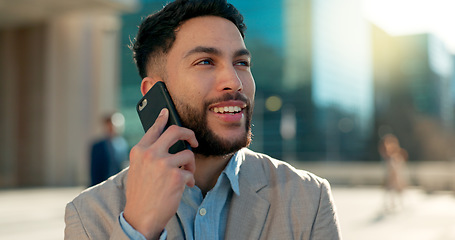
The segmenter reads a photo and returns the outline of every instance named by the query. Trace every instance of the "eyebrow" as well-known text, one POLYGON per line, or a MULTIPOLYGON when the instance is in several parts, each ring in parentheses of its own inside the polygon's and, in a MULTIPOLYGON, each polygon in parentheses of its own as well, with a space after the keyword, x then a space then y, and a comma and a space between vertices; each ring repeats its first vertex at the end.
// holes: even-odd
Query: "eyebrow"
MULTIPOLYGON (((219 49, 212 47, 196 46, 198 47, 196 47, 189 51, 185 54, 184 58, 186 58, 193 54, 202 53, 206 53, 215 55, 220 56, 222 55, 222 53, 219 49)), ((244 56, 251 57, 251 53, 247 49, 243 48, 238 50, 233 54, 234 59, 236 57, 244 56)))

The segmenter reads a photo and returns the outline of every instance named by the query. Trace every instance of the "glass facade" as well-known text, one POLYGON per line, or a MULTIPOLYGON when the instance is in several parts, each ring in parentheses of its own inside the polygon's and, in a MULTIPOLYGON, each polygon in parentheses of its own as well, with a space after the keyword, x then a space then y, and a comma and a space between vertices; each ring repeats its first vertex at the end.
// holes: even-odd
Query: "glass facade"
MULTIPOLYGON (((299 160, 309 161, 328 160, 377 160, 378 127, 379 109, 383 107, 377 100, 390 101, 390 93, 380 91, 382 83, 376 83, 379 75, 388 73, 393 70, 378 67, 374 45, 377 34, 371 24, 363 17, 362 0, 335 1, 297 0, 274 0, 252 1, 230 0, 244 16, 247 27, 245 42, 252 55, 252 70, 257 86, 256 100, 253 121, 253 141, 251 148, 281 159, 290 161, 299 160)), ((131 57, 131 51, 126 47, 134 37, 141 18, 161 8, 168 1, 142 0, 142 7, 139 12, 123 16, 122 53, 122 110, 127 118, 126 136, 131 145, 135 144, 143 134, 134 106, 141 96, 139 89, 140 79, 131 57)), ((450 108, 445 100, 445 109, 450 108)), ((387 60, 393 62, 392 57, 387 60)))
MULTIPOLYGON (((356 143, 361 143, 370 130, 371 112, 371 76, 369 68, 369 35, 366 22, 361 17, 361 9, 346 7, 339 9, 330 5, 332 1, 327 2, 287 0, 266 0, 261 2, 234 0, 230 1, 244 16, 247 27, 245 42, 253 56, 252 72, 257 86, 256 104, 253 120, 253 142, 250 148, 287 160, 316 160, 330 158, 343 159, 343 152, 360 152, 356 143), (347 33, 339 29, 352 23, 358 24, 347 33), (268 105, 274 98, 281 102, 274 110, 268 105), (342 145, 342 138, 351 137, 350 145, 342 145), (337 152, 330 155, 326 152, 337 152)), ((124 16, 122 79, 122 110, 127 117, 126 136, 132 146, 143 135, 134 107, 140 96, 139 87, 140 79, 131 59, 131 53, 127 46, 134 37, 141 18, 161 8, 166 1, 144 1, 140 12, 124 16)))

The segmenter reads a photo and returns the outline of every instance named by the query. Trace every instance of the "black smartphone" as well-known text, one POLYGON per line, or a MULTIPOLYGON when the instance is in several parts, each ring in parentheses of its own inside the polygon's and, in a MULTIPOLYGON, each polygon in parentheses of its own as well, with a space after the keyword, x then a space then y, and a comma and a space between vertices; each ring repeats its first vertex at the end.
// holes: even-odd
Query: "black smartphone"
MULTIPOLYGON (((175 125, 182 126, 179 116, 175 108, 175 106, 163 81, 158 81, 141 99, 138 103, 136 107, 139 117, 145 132, 154 124, 159 114, 163 108, 167 108, 169 111, 169 115, 168 122, 163 131, 164 131, 171 125, 175 125)), ((174 154, 183 150, 187 149, 191 150, 191 148, 187 142, 182 140, 180 140, 169 148, 169 153, 174 154)))

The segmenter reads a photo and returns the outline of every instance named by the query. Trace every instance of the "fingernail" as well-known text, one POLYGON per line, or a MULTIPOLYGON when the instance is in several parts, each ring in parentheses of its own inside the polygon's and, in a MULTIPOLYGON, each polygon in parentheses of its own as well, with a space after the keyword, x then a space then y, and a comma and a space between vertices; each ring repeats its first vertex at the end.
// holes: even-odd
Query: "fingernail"
POLYGON ((160 117, 164 116, 167 109, 165 108, 163 108, 160 112, 159 117, 160 117))

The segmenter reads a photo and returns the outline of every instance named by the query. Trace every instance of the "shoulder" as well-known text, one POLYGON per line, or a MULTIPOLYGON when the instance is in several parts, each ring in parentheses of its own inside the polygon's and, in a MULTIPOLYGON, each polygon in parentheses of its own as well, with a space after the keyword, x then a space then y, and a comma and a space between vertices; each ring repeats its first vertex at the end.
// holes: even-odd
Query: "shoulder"
POLYGON ((271 157, 265 154, 255 152, 248 149, 243 149, 242 151, 245 155, 245 159, 244 163, 247 167, 245 169, 257 172, 258 170, 262 170, 264 175, 268 179, 274 179, 278 181, 284 181, 295 180, 296 183, 300 184, 313 185, 319 187, 324 184, 327 184, 327 180, 305 170, 297 169, 288 163, 271 157))
POLYGON ((306 216, 313 220, 317 213, 328 212, 327 216, 331 217, 334 213, 333 199, 329 182, 325 179, 310 172, 298 169, 283 161, 278 160, 264 154, 254 152, 250 150, 244 150, 245 160, 241 167, 245 164, 245 170, 239 178, 244 178, 243 183, 247 182, 249 186, 258 186, 249 189, 255 189, 260 196, 273 204, 273 210, 286 212, 290 208, 299 216, 306 216))
POLYGON ((77 226, 85 230, 86 233, 90 235, 101 236, 107 236, 103 234, 109 234, 117 223, 119 215, 123 209, 126 202, 125 191, 126 178, 128 169, 126 169, 102 183, 87 189, 80 193, 74 200, 67 204, 65 215, 66 228, 70 231, 71 226, 77 226))
POLYGON ((119 173, 111 177, 105 181, 95 186, 89 188, 80 193, 72 202, 77 206, 87 205, 95 205, 96 208, 99 205, 108 205, 105 207, 110 207, 111 205, 118 204, 122 203, 125 199, 125 188, 128 167, 119 173))
POLYGON ((305 199, 305 202, 319 202, 322 195, 330 195, 331 189, 329 182, 325 179, 310 172, 298 169, 283 161, 278 160, 264 154, 254 152, 250 150, 242 150, 245 156, 239 175, 239 180, 240 184, 250 186, 248 189, 255 191, 267 198, 271 198, 271 196, 279 196, 283 199, 305 199))

